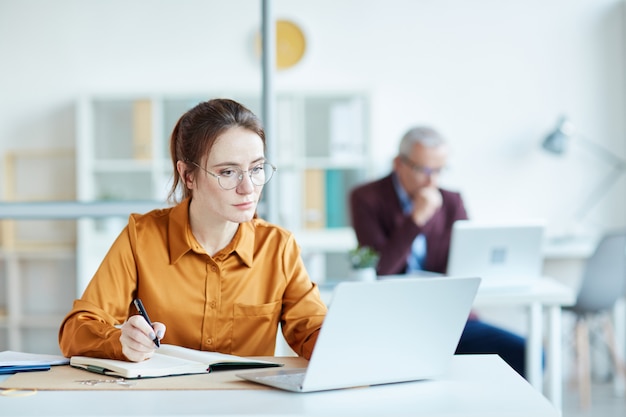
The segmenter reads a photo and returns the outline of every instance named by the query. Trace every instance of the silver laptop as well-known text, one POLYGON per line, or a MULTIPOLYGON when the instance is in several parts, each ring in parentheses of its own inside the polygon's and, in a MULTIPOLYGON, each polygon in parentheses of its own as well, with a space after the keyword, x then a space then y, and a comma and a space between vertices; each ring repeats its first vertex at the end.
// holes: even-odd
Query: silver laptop
POLYGON ((478 276, 482 278, 481 288, 525 288, 530 286, 534 280, 541 277, 543 259, 542 250, 545 224, 540 220, 531 220, 502 224, 490 224, 467 220, 455 222, 453 226, 447 270, 447 276, 478 276))
POLYGON ((369 282, 343 282, 337 285, 310 361, 306 369, 287 369, 239 373, 236 375, 247 380, 294 392, 307 392, 428 379, 445 373, 451 361, 467 319, 480 282, 480 278, 408 278, 369 282))

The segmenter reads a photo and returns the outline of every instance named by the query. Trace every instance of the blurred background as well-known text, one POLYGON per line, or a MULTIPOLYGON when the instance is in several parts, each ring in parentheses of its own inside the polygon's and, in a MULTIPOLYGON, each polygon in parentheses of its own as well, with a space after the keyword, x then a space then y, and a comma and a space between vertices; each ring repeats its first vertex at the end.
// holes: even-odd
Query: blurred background
MULTIPOLYGON (((290 93, 361 93, 367 97, 366 135, 371 177, 387 173, 400 136, 414 124, 430 124, 443 132, 452 143, 453 155, 443 184, 462 191, 473 219, 507 219, 513 217, 547 218, 549 235, 582 233, 626 224, 626 174, 579 220, 575 213, 612 166, 573 140, 566 153, 558 158, 541 150, 540 141, 557 126, 560 116, 567 115, 579 134, 624 158, 626 147, 624 119, 624 3, 619 0, 531 0, 419 1, 403 0, 334 1, 274 0, 275 18, 295 22, 305 36, 306 49, 299 63, 276 72, 275 90, 290 93)), ((156 94, 209 96, 261 94, 261 68, 256 45, 261 23, 261 2, 249 0, 112 1, 52 0, 0 0, 0 51, 2 74, 0 81, 0 152, 16 149, 74 148, 76 140, 76 103, 79 96, 105 94, 136 96, 156 94)), ((44 180, 40 174, 23 181, 31 185, 44 180)), ((63 182, 67 192, 75 183, 73 178, 63 182)))

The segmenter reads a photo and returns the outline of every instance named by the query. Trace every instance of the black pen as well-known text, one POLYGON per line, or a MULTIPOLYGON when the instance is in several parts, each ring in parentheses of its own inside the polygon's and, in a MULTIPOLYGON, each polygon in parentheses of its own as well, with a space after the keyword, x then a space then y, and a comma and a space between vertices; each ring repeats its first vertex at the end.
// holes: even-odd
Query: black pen
MULTIPOLYGON (((141 300, 137 298, 133 301, 136 308, 142 317, 146 320, 148 324, 152 327, 152 322, 151 322, 141 300)), ((160 348, 160 342, 157 336, 155 334, 155 338, 153 340, 156 346, 160 348)))

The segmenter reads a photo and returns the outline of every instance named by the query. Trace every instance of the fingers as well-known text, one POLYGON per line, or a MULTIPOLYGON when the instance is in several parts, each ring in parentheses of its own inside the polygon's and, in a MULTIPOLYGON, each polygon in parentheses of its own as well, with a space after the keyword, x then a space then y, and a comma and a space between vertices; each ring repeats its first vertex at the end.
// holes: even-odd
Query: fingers
POLYGON ((154 353, 156 346, 153 340, 158 334, 160 339, 165 333, 165 325, 161 323, 154 323, 154 329, 146 322, 144 318, 139 315, 133 315, 122 326, 120 339, 123 354, 131 361, 137 362, 145 360, 151 357, 154 353))
POLYGON ((416 195, 414 199, 413 218, 414 221, 417 225, 422 226, 429 221, 436 212, 442 205, 442 196, 439 190, 434 187, 427 187, 421 189, 416 195))
POLYGON ((426 187, 422 188, 418 194, 418 199, 420 199, 425 205, 430 206, 437 208, 442 205, 442 197, 441 193, 437 188, 433 187, 426 187))
POLYGON ((154 322, 153 325, 153 329, 156 336, 160 341, 165 336, 166 326, 162 323, 158 322, 154 322))

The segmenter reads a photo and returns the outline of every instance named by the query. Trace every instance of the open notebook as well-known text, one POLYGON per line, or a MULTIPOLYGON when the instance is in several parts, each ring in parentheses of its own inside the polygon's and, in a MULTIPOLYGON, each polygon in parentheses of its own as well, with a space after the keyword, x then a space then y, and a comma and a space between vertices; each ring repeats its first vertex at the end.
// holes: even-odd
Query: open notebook
POLYGON ((529 288, 533 281, 541 277, 543 260, 542 249, 544 234, 544 222, 540 220, 530 220, 496 224, 465 220, 454 222, 452 233, 447 270, 447 276, 478 276, 482 278, 481 289, 518 289, 529 288))
POLYGON ((163 344, 150 359, 140 362, 131 362, 118 360, 97 358, 82 356, 74 356, 70 358, 70 366, 101 374, 129 378, 136 378, 159 377, 177 375, 207 373, 220 370, 229 370, 249 368, 257 368, 282 366, 282 364, 259 360, 255 360, 216 352, 195 350, 173 345, 163 344))
POLYGON ((287 369, 237 373, 240 378, 294 392, 306 392, 418 380, 434 377, 442 374, 447 370, 461 335, 480 281, 479 278, 442 278, 404 278, 370 282, 343 282, 337 285, 311 359, 306 369, 287 369))

